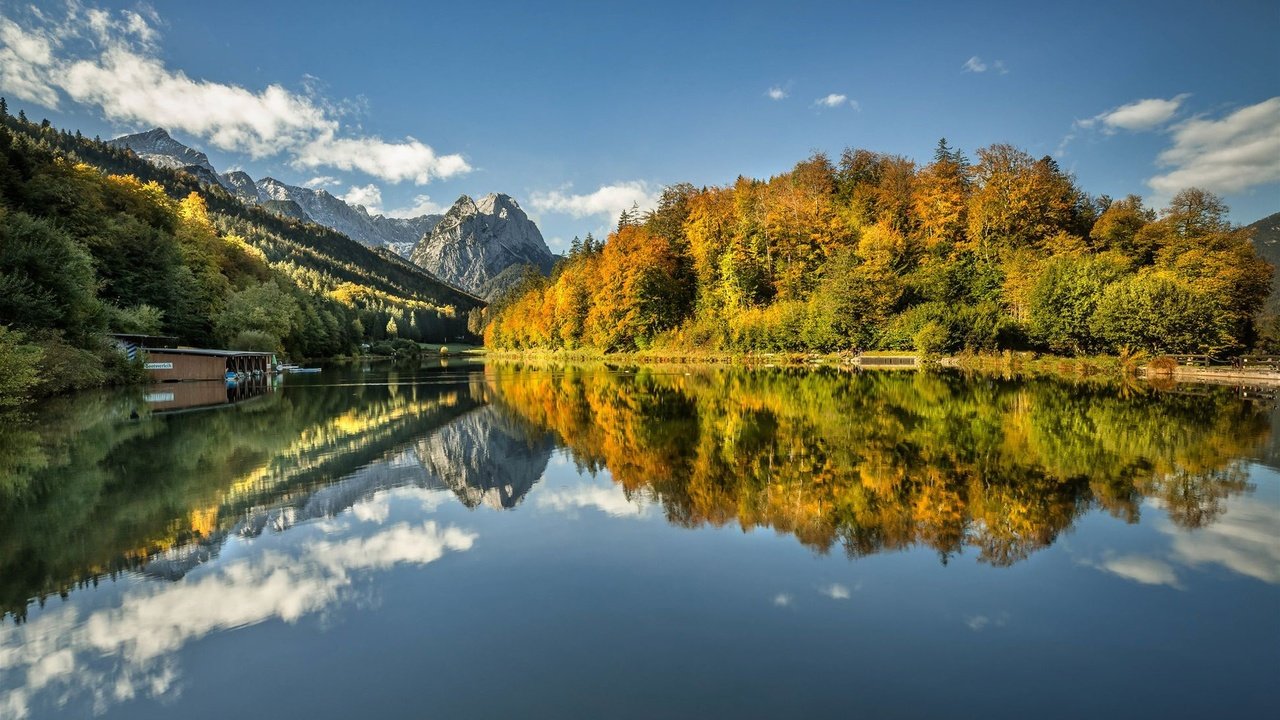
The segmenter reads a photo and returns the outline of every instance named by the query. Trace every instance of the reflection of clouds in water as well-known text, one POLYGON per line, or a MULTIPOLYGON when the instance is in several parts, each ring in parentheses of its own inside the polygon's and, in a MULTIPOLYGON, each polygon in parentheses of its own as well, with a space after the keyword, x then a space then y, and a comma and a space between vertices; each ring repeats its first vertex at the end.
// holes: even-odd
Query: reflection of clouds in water
MULTIPOLYGON (((1269 502, 1257 496, 1237 496, 1226 499, 1224 515, 1206 527, 1190 531, 1177 528, 1165 520, 1159 527, 1161 531, 1172 536, 1172 561, 1194 568, 1210 564, 1219 564, 1237 573, 1271 584, 1280 584, 1280 503, 1269 502)), ((1272 487, 1269 492, 1274 496, 1276 488, 1272 487)))
POLYGON ((570 487, 546 489, 536 496, 536 505, 540 508, 547 508, 560 512, 568 512, 583 508, 595 508, 613 517, 644 517, 648 515, 649 506, 637 498, 628 499, 621 486, 611 484, 606 486, 582 484, 570 487))
POLYGON ((1181 589, 1174 567, 1160 559, 1141 555, 1128 555, 1109 557, 1098 563, 1087 563, 1091 566, 1125 579, 1148 585, 1165 585, 1175 588, 1181 589))
MULTIPOLYGON (((1197 569, 1216 564, 1238 574, 1272 584, 1280 584, 1280 504, 1273 499, 1276 487, 1270 486, 1268 492, 1228 497, 1224 502, 1224 512, 1213 522, 1201 528, 1189 529, 1178 527, 1166 518, 1161 518, 1155 525, 1157 530, 1171 539, 1168 554, 1160 553, 1163 557, 1135 554, 1117 555, 1105 552, 1101 561, 1081 560, 1081 564, 1136 582, 1149 585, 1162 585, 1182 589, 1178 568, 1197 569)), ((1149 503, 1158 507, 1164 506, 1159 500, 1151 499, 1149 503)))
POLYGON ((965 625, 975 632, 980 632, 989 627, 1003 627, 1007 624, 1009 617, 1008 613, 1003 611, 992 616, 983 614, 968 616, 965 619, 965 625))
POLYGON ((843 600, 851 598, 851 592, 849 588, 838 583, 834 583, 820 588, 819 592, 828 597, 835 600, 843 600))
POLYGON ((387 568, 399 564, 427 564, 440 558, 448 551, 460 552, 472 548, 476 534, 430 521, 419 524, 399 523, 364 536, 304 543, 293 553, 269 551, 213 568, 207 575, 164 585, 144 584, 126 593, 118 606, 96 611, 82 619, 73 603, 43 614, 23 625, 4 628, 0 646, 0 717, 26 717, 30 698, 42 691, 49 693, 52 704, 60 705, 87 693, 98 711, 110 704, 142 695, 156 696, 173 691, 178 672, 169 656, 187 643, 213 633, 276 619, 291 623, 334 603, 352 582, 350 572, 387 568))
POLYGON ((384 493, 365 501, 359 502, 352 506, 351 511, 354 517, 360 521, 381 524, 388 518, 390 511, 390 502, 384 493))

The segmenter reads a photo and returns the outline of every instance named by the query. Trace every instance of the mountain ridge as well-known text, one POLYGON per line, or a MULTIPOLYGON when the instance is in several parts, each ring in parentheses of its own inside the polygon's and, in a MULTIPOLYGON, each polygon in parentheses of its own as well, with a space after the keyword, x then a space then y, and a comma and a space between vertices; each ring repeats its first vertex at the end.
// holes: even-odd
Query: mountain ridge
POLYGON ((218 173, 205 154, 178 141, 161 127, 144 132, 122 136, 108 142, 113 147, 126 149, 156 167, 188 173, 206 185, 220 187, 242 203, 262 208, 278 217, 325 226, 371 249, 385 248, 410 261, 430 275, 457 290, 480 297, 494 297, 507 287, 504 278, 517 276, 503 271, 515 266, 534 266, 543 274, 549 274, 557 258, 551 252, 535 223, 528 217, 515 199, 503 193, 488 193, 477 200, 464 193, 446 213, 402 218, 370 213, 364 205, 350 203, 325 189, 293 185, 268 175, 256 180, 241 169, 218 173), (435 232, 447 218, 449 222, 439 233, 435 232))

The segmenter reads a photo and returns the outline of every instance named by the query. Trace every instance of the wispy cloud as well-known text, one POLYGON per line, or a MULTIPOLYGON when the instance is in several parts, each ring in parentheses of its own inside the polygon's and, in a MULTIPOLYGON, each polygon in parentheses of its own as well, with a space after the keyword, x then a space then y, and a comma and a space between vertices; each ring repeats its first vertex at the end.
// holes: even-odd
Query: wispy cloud
POLYGON ((846 106, 853 108, 855 110, 860 110, 860 104, 856 101, 849 98, 846 95, 838 93, 831 93, 814 101, 815 106, 830 108, 836 108, 846 106))
POLYGON ((772 86, 766 91, 765 95, 770 99, 776 101, 782 100, 788 97, 789 93, 781 86, 772 86))
POLYGON ((133 11, 108 12, 71 3, 60 18, 31 8, 21 19, 0 18, 0 91, 57 110, 64 100, 98 109, 110 121, 134 126, 151 125, 192 134, 225 151, 245 153, 255 158, 285 154, 293 166, 300 169, 333 168, 359 171, 388 182, 410 181, 420 184, 469 172, 470 166, 460 154, 437 154, 431 147, 412 137, 397 141, 347 133, 338 119, 346 112, 342 103, 331 103, 308 92, 293 92, 276 83, 257 91, 237 85, 191 78, 184 71, 169 68, 160 57, 155 19, 133 11))
POLYGON ((1162 195, 1171 195, 1186 187, 1197 187, 1220 193, 1238 192, 1257 186, 1280 181, 1280 97, 1274 97, 1257 104, 1238 109, 1219 119, 1196 117, 1172 127, 1172 145, 1157 156, 1157 164, 1166 169, 1148 180, 1148 185, 1162 195))
POLYGON ((1002 60, 996 60, 989 62, 985 61, 980 57, 975 55, 970 57, 962 66, 962 72, 981 73, 992 71, 1002 75, 1008 74, 1008 70, 1005 64, 1002 60))
POLYGON ((785 593, 779 593, 773 597, 772 601, 775 606, 782 607, 786 607, 791 605, 793 601, 793 597, 789 594, 785 593))
POLYGON ((634 204, 644 211, 655 207, 659 192, 644 181, 628 181, 602 186, 589 194, 571 194, 571 186, 548 192, 535 192, 531 194, 530 205, 539 212, 566 214, 576 218, 595 216, 616 217, 624 210, 630 209, 634 204))

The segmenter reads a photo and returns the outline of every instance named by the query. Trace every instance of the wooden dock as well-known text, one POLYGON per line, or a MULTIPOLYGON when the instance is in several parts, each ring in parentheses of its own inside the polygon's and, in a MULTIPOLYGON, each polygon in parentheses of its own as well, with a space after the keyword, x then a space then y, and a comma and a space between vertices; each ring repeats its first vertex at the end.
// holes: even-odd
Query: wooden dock
POLYGON ((918 356, 914 354, 904 353, 900 354, 860 354, 854 360, 854 364, 860 367, 871 368, 914 368, 920 365, 918 356))

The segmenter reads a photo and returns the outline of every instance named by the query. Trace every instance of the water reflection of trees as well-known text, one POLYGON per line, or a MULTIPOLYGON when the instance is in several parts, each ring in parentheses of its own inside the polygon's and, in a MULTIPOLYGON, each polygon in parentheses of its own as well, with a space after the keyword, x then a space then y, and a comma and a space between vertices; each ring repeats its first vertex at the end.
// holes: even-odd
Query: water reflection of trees
POLYGON ((1125 521, 1136 522, 1143 498, 1157 499, 1180 526, 1195 527, 1214 521, 1226 496, 1247 489, 1244 458, 1268 436, 1268 411, 1213 387, 1185 395, 1131 387, 1122 393, 1113 388, 1041 380, 1018 382, 955 375, 776 371, 672 372, 571 368, 551 374, 499 367, 489 373, 498 401, 559 436, 581 466, 607 469, 630 496, 643 495, 659 501, 671 522, 685 526, 737 524, 744 528, 770 527, 824 552, 839 544, 851 557, 922 544, 935 548, 945 560, 970 546, 983 562, 1007 566, 1050 544, 1088 509, 1100 508, 1125 521))
POLYGON ((315 387, 298 394, 281 393, 244 405, 216 411, 129 420, 129 412, 140 403, 137 397, 105 393, 55 400, 0 438, 0 611, 23 617, 27 602, 133 568, 174 548, 208 545, 236 526, 271 509, 298 503, 395 449, 405 447, 425 430, 447 424, 483 404, 483 386, 454 385, 358 386, 315 387))
POLYGON ((688 528, 706 524, 774 528, 824 552, 838 546, 854 557, 923 543, 948 558, 969 547, 985 562, 1006 566, 1051 543, 1086 510, 1099 507, 1126 521, 1137 521, 1144 498, 1158 499, 1176 523, 1190 528, 1214 522, 1227 496, 1247 488, 1243 460, 1269 433, 1267 411, 1212 388, 1190 395, 1131 388, 1126 392, 1045 381, 968 380, 954 375, 755 371, 612 371, 593 367, 533 373, 514 366, 492 366, 486 376, 435 384, 339 385, 278 393, 225 410, 129 420, 140 398, 104 393, 51 402, 26 423, 12 423, 0 437, 0 609, 22 618, 28 601, 138 567, 163 577, 177 577, 213 554, 229 533, 250 534, 340 512, 361 497, 404 483, 451 490, 467 506, 515 507, 540 477, 557 440, 585 470, 607 469, 628 495, 657 499, 671 522, 688 528))

